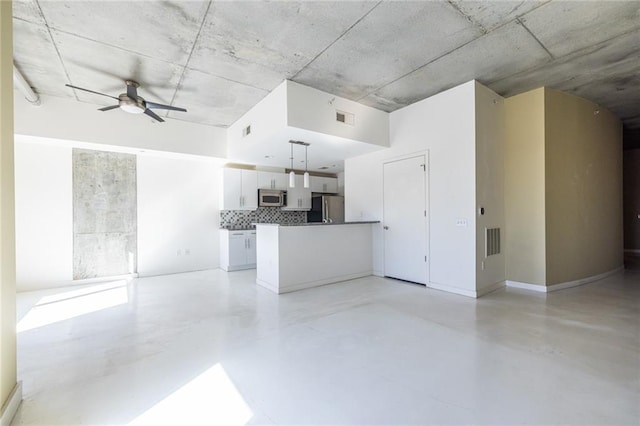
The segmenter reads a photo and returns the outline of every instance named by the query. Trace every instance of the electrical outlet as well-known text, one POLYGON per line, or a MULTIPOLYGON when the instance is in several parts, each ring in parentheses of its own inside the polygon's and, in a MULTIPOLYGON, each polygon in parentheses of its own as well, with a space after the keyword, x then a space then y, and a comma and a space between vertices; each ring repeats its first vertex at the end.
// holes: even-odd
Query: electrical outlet
POLYGON ((190 249, 185 249, 185 255, 190 255, 190 249))
POLYGON ((466 227, 468 226, 468 222, 467 219, 462 218, 458 218, 456 221, 456 226, 459 227, 466 227))
POLYGON ((179 249, 177 251, 177 256, 178 256, 182 255, 182 251, 183 250, 179 249))

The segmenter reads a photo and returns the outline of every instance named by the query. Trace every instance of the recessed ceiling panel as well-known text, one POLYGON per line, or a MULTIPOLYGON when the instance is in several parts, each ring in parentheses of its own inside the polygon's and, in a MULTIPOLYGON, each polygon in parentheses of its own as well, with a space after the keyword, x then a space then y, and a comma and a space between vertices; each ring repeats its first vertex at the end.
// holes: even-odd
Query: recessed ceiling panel
POLYGON ((64 85, 67 81, 65 73, 48 31, 44 26, 20 20, 13 21, 14 62, 29 84, 37 93, 65 97, 72 97, 73 95, 65 90, 64 85))
POLYGON ((548 54, 523 27, 514 22, 494 31, 421 68, 407 76, 383 88, 362 102, 375 107, 377 103, 382 107, 389 105, 405 106, 475 78, 485 84, 530 68, 541 65, 550 60, 548 54))
POLYGON ((343 34, 346 30, 376 4, 371 2, 315 2, 276 1, 272 2, 213 2, 189 64, 191 68, 271 91, 283 80, 291 77, 343 34))
POLYGON ((45 22, 40 12, 40 8, 35 0, 13 0, 12 3, 13 11, 12 9, 13 17, 15 18, 29 22, 44 25, 45 22))
MULTIPOLYGON (((124 50, 67 34, 54 31, 53 36, 56 41, 66 69, 69 75, 71 84, 117 97, 121 93, 126 92, 125 79, 132 79, 138 82, 141 86, 138 90, 138 94, 147 100, 165 104, 170 102, 176 90, 182 71, 182 67, 146 57, 124 50)), ((76 95, 79 100, 104 105, 109 105, 117 101, 108 98, 76 90, 76 95)), ((60 85, 64 86, 67 81, 60 81, 60 85)), ((64 90, 73 91, 69 87, 64 90)))
POLYGON ((640 28, 640 1, 633 0, 631 1, 553 1, 535 10, 523 17, 522 21, 555 57, 563 56, 610 39, 630 31, 640 28))
POLYGON ((241 84, 194 70, 186 70, 182 83, 176 95, 175 105, 186 108, 189 112, 170 112, 167 116, 177 119, 225 127, 233 123, 268 94, 268 91, 241 84))
POLYGON ((514 19, 544 4, 551 0, 538 0, 516 1, 511 0, 493 1, 485 1, 453 0, 450 2, 472 21, 483 27, 486 31, 490 31, 513 20, 514 19))
POLYGON ((325 52, 293 79, 294 81, 314 87, 324 91, 351 99, 357 100, 398 78, 468 42, 482 34, 481 29, 471 23, 448 3, 438 2, 386 2, 379 5, 325 52))
POLYGON ((185 65, 203 19, 208 3, 201 1, 182 1, 178 2, 160 1, 41 1, 40 4, 45 18, 50 27, 57 30, 121 48, 176 64, 185 65))

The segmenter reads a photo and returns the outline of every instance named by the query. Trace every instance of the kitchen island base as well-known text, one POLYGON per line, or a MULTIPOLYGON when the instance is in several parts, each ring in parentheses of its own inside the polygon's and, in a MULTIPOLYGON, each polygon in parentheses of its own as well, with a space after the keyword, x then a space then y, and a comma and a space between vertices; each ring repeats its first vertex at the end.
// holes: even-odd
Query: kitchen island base
POLYGON ((290 292, 372 275, 373 271, 372 254, 372 227, 376 222, 353 222, 355 223, 299 225, 256 224, 257 234, 257 276, 256 283, 278 294, 290 292))

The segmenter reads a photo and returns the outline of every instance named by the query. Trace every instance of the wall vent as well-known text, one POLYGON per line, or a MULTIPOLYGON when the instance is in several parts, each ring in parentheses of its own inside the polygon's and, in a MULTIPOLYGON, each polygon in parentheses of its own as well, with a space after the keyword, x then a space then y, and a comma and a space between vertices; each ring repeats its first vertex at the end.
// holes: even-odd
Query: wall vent
POLYGON ((244 137, 248 136, 251 132, 251 125, 247 125, 247 126, 243 128, 242 136, 244 137))
POLYGON ((353 113, 349 113, 344 111, 336 110, 336 121, 349 125, 353 126, 355 123, 355 116, 353 113))
POLYGON ((500 228, 485 228, 485 257, 498 254, 501 252, 500 241, 500 228))

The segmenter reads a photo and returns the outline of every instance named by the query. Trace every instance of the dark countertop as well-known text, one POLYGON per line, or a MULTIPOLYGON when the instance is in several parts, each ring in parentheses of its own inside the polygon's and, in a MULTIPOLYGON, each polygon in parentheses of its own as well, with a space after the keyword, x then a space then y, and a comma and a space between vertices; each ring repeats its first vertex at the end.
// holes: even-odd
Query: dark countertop
POLYGON ((373 224, 380 223, 380 221, 349 221, 351 222, 331 223, 314 222, 308 223, 287 224, 267 223, 257 223, 254 225, 284 226, 288 227, 297 226, 325 226, 342 225, 373 224))

